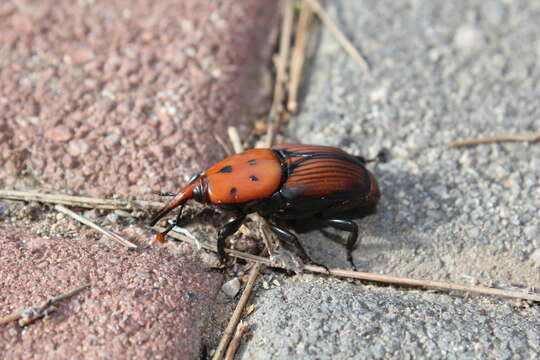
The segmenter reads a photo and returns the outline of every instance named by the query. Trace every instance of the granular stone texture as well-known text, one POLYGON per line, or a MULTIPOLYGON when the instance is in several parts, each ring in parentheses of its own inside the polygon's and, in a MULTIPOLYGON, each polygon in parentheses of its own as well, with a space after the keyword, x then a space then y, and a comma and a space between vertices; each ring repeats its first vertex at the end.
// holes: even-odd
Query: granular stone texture
POLYGON ((0 158, 2 183, 9 186, 21 175, 32 176, 38 184, 93 195, 138 195, 152 188, 175 189, 192 174, 224 155, 215 139, 216 135, 225 138, 227 125, 236 125, 244 135, 256 107, 266 93, 261 85, 263 70, 269 62, 277 12, 275 3, 253 0, 239 2, 166 0, 162 1, 138 0, 48 1, 3 1, 0 5, 0 158))
POLYGON ((238 358, 243 359, 428 359, 537 359, 540 348, 539 321, 540 311, 537 306, 518 308, 510 302, 502 303, 486 297, 472 297, 468 299, 418 290, 346 283, 312 276, 303 275, 286 280, 276 275, 270 284, 277 283, 282 285, 256 289, 256 309, 248 320, 254 330, 247 346, 240 348, 238 358))
MULTIPOLYGON (((355 154, 370 157, 387 148, 388 162, 367 164, 378 179, 382 195, 377 214, 358 221, 360 240, 352 257, 359 271, 490 287, 540 294, 540 144, 523 142, 494 143, 464 148, 446 148, 448 142, 491 136, 539 132, 540 120, 540 1, 471 0, 414 0, 404 1, 342 0, 324 2, 329 15, 372 66, 369 75, 346 53, 324 25, 314 31, 315 50, 307 67, 298 116, 290 120, 289 135, 299 142, 338 146, 355 154)), ((378 286, 349 285, 340 279, 305 276, 262 278, 263 284, 280 284, 265 293, 256 292, 255 311, 247 320, 254 332, 240 351, 242 359, 540 359, 540 315, 538 305, 506 299, 378 286)), ((344 247, 332 240, 346 236, 343 231, 309 229, 298 237, 314 260, 330 267, 349 267, 344 247)))
POLYGON ((164 249, 149 249, 127 250, 109 247, 100 243, 57 237, 43 239, 25 231, 14 232, 0 224, 0 233, 7 234, 0 237, 0 267, 3 271, 0 280, 0 316, 5 316, 17 310, 42 302, 51 297, 88 283, 91 287, 57 304, 58 310, 47 320, 39 320, 25 329, 14 323, 0 327, 0 359, 34 359, 38 353, 40 358, 57 359, 92 358, 112 359, 127 358, 165 358, 186 359, 198 356, 201 332, 205 325, 207 308, 213 302, 219 287, 220 276, 202 270, 191 262, 164 249))
MULTIPOLYGON (((302 142, 339 146, 354 153, 370 157, 387 148, 388 162, 369 164, 378 179, 382 194, 378 214, 359 222, 361 243, 354 255, 355 264, 364 271, 412 277, 509 286, 518 284, 525 288, 540 288, 540 274, 535 250, 539 248, 540 179, 539 172, 540 147, 538 143, 506 142, 463 148, 447 148, 448 142, 491 136, 537 132, 540 118, 540 73, 539 69, 540 23, 533 20, 540 12, 540 3, 523 1, 440 1, 374 2, 375 7, 353 0, 329 3, 328 10, 373 65, 370 77, 343 51, 328 32, 323 30, 308 76, 300 115, 291 122, 290 132, 302 142)), ((312 246, 311 253, 324 255, 332 266, 344 266, 345 256, 327 250, 332 247, 324 237, 314 233, 307 245, 312 246)))

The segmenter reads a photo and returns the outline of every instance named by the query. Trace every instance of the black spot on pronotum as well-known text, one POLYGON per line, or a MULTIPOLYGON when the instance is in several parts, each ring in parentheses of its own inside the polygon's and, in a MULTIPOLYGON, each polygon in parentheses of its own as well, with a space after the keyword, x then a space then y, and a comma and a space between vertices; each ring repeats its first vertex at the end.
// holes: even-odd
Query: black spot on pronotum
POLYGON ((248 159, 248 164, 252 166, 257 165, 257 160, 253 159, 249 160, 248 159))
POLYGON ((248 178, 252 181, 258 181, 259 179, 255 176, 253 175, 248 178))
POLYGON ((232 189, 231 187, 230 193, 233 197, 234 196, 237 194, 237 190, 234 186, 232 189))
POLYGON ((232 166, 228 165, 224 167, 217 172, 221 173, 231 173, 233 170, 232 166))

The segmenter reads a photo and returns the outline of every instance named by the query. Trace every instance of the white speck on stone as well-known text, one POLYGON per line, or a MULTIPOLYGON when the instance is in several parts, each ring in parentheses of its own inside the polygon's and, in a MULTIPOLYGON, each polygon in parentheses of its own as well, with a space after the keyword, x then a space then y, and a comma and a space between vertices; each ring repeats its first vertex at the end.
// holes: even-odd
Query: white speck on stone
POLYGON ((534 225, 528 225, 530 226, 526 226, 523 231, 526 238, 530 240, 533 240, 539 236, 539 227, 534 225))
POLYGON ((89 149, 89 146, 87 142, 83 140, 79 139, 71 140, 68 146, 68 153, 72 156, 76 157, 77 156, 83 155, 87 153, 89 149))
POLYGON ((540 249, 536 249, 530 256, 530 258, 537 267, 540 267, 540 249))
POLYGON ((484 43, 484 35, 481 30, 477 27, 473 25, 469 24, 464 24, 459 27, 456 31, 454 38, 454 44, 459 50, 468 51, 476 49, 482 47, 484 43))
POLYGON ((189 46, 184 49, 184 53, 189 57, 195 57, 196 53, 195 47, 189 46))
POLYGON ((165 111, 170 115, 174 115, 178 112, 178 108, 175 106, 169 103, 166 103, 164 107, 165 111))
POLYGON ((434 193, 442 199, 444 199, 448 198, 448 194, 446 186, 442 185, 440 185, 433 187, 432 190, 434 193))
POLYGON ((370 93, 370 97, 371 101, 385 103, 387 99, 387 89, 385 88, 379 88, 374 90, 370 93))
POLYGON ((115 213, 109 213, 106 217, 109 222, 113 223, 117 223, 118 221, 119 216, 115 213))

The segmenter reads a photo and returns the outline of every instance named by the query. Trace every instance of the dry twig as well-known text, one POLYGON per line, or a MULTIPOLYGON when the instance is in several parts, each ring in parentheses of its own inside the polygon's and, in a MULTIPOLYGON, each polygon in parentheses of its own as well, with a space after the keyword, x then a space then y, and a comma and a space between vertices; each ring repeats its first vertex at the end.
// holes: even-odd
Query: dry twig
POLYGON ((98 209, 123 210, 131 211, 135 210, 158 209, 164 205, 160 202, 133 200, 134 201, 95 198, 57 194, 44 194, 33 191, 24 191, 0 190, 0 198, 13 200, 32 201, 59 204, 75 207, 98 209))
POLYGON ((137 245, 132 243, 120 236, 108 230, 93 222, 87 218, 74 212, 67 208, 62 205, 55 205, 55 209, 63 213, 92 228, 102 233, 114 241, 125 247, 130 248, 137 248, 137 245))
POLYGON ((214 356, 213 355, 213 360, 218 360, 222 359, 224 353, 229 342, 231 337, 235 331, 237 325, 240 320, 243 313, 244 307, 246 304, 252 291, 255 281, 257 278, 261 267, 261 263, 256 262, 251 269, 249 275, 248 280, 245 287, 240 299, 236 307, 225 331, 221 339, 218 347, 214 356))
POLYGON ((216 140, 222 147, 227 155, 227 156, 231 156, 233 154, 232 151, 229 146, 219 135, 215 134, 214 136, 216 140))
POLYGON ((237 350, 241 342, 242 338, 249 329, 250 328, 249 324, 245 323, 242 321, 240 321, 234 336, 230 343, 225 356, 225 360, 233 360, 237 350))
POLYGON ((229 126, 228 129, 228 134, 231 142, 233 146, 234 152, 238 154, 244 151, 244 148, 240 139, 240 136, 235 126, 229 126))
POLYGON ((471 146, 481 144, 498 142, 515 141, 524 141, 533 142, 540 141, 540 133, 532 133, 530 134, 526 134, 510 135, 490 137, 473 139, 448 143, 446 146, 449 147, 460 147, 471 146))
MULTIPOLYGON (((406 286, 431 288, 441 290, 460 291, 479 294, 514 298, 540 302, 540 294, 534 294, 477 286, 471 286, 442 282, 438 281, 422 280, 384 275, 346 270, 338 269, 332 269, 329 274, 339 277, 344 277, 383 283, 406 286)), ((305 265, 306 270, 319 273, 327 273, 325 268, 311 265, 305 265)))
POLYGON ((370 73, 370 68, 368 63, 341 31, 336 24, 323 8, 318 0, 305 0, 306 2, 318 16, 338 42, 343 48, 363 69, 366 73, 370 73))
POLYGON ((279 52, 276 67, 276 75, 273 98, 273 102, 270 111, 266 143, 267 141, 267 147, 271 147, 275 137, 277 128, 279 128, 283 111, 283 103, 285 95, 285 84, 287 80, 287 67, 289 59, 290 43, 292 32, 294 16, 293 2, 286 0, 281 2, 282 16, 282 24, 280 38, 279 52))
MULTIPOLYGON (((349 278, 403 286, 431 288, 440 290, 461 291, 486 295, 495 296, 499 296, 540 302, 540 294, 533 294, 492 288, 479 286, 471 286, 427 280, 421 280, 377 274, 339 269, 331 269, 329 274, 323 267, 312 265, 305 265, 303 270, 326 275, 332 275, 338 277, 349 278)), ((226 248, 225 252, 231 256, 237 257, 245 260, 260 263, 272 267, 272 263, 266 258, 226 248)), ((194 241, 185 236, 176 233, 172 231, 168 235, 194 245, 194 241)), ((216 246, 205 242, 200 242, 201 247, 214 252, 218 252, 216 246)), ((162 231, 162 228, 155 227, 158 231, 162 231)))
MULTIPOLYGON (((183 234, 177 232, 174 227, 167 235, 176 239, 187 243, 195 247, 199 246, 204 249, 217 253, 217 248, 216 244, 198 240, 197 239, 193 239, 183 234)), ((244 253, 233 249, 225 248, 224 250, 226 254, 249 261, 258 262, 265 265, 272 266, 269 260, 265 258, 247 253, 244 253)), ((159 232, 162 232, 167 228, 155 226, 151 229, 153 229, 159 232)))
POLYGON ((293 113, 297 111, 298 107, 298 91, 300 86, 303 69, 305 63, 307 47, 309 42, 311 26, 314 18, 312 8, 306 5, 304 0, 301 7, 297 28, 295 35, 295 41, 290 62, 290 70, 288 92, 288 99, 287 110, 293 113))
POLYGON ((42 317, 47 316, 50 312, 55 310, 54 305, 59 302, 76 294, 86 288, 90 286, 90 284, 86 284, 70 291, 66 293, 50 298, 44 302, 33 306, 28 308, 19 310, 12 314, 0 319, 0 326, 19 319, 19 323, 21 326, 25 326, 38 319, 42 317))

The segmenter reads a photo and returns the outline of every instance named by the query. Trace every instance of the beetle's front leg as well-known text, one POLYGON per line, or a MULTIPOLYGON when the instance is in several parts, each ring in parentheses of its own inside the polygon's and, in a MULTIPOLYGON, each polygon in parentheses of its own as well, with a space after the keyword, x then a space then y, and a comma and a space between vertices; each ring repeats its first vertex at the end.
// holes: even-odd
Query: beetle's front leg
POLYGON ((180 222, 184 206, 185 205, 182 205, 179 210, 176 218, 174 222, 167 227, 164 231, 156 235, 156 241, 161 244, 165 243, 165 238, 168 233, 180 222))
POLYGON ((348 237, 345 245, 347 249, 347 259, 350 264, 355 271, 356 267, 353 261, 352 252, 356 246, 357 241, 358 237, 358 225, 354 222, 350 220, 340 219, 325 219, 324 222, 328 225, 333 227, 337 229, 349 232, 349 236, 348 237))
POLYGON ((217 251, 220 263, 225 264, 227 257, 224 250, 225 241, 227 237, 235 233, 239 228, 242 223, 245 219, 246 215, 240 215, 235 219, 228 223, 222 228, 220 230, 218 234, 217 245, 217 251))

